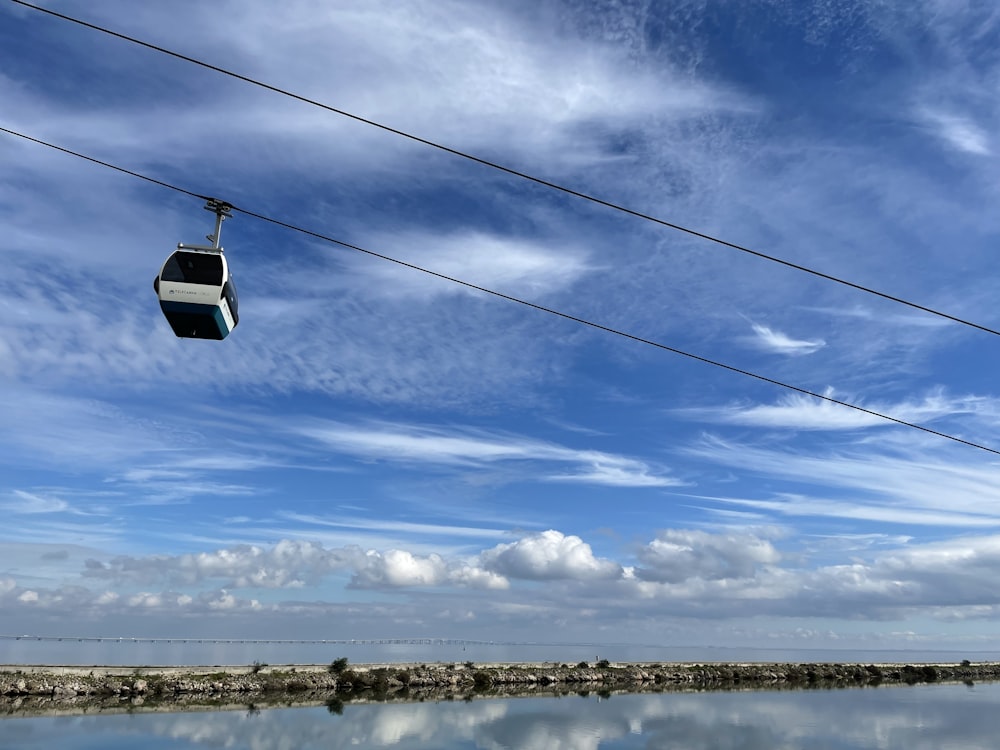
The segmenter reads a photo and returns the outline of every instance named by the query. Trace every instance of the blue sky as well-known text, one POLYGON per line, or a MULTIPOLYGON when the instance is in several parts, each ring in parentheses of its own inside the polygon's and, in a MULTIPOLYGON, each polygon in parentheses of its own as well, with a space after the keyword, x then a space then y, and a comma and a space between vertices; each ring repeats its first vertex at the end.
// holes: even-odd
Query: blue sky
MULTIPOLYGON (((54 634, 149 635, 334 638, 419 636, 740 646, 993 648, 1000 603, 1000 473, 995 456, 507 302, 236 213, 221 238, 241 292, 240 325, 224 343, 175 339, 161 315, 150 282, 177 241, 198 242, 213 226, 199 201, 4 134, 0 183, 0 509, 0 631, 54 634)), ((44 5, 478 156, 994 328, 995 283, 1000 15, 990 3, 825 1, 488 3, 471 1, 105 2, 44 5)), ((998 449, 997 337, 602 208, 7 1, 0 4, 0 124, 172 184, 526 300, 998 449)))

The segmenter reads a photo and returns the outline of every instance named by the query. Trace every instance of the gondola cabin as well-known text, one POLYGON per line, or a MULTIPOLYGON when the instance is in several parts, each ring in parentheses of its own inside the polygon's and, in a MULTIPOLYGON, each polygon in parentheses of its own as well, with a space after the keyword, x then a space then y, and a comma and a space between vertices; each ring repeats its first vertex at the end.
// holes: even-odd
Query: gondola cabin
POLYGON ((177 337, 223 340, 239 322, 237 293, 221 248, 194 248, 181 246, 166 260, 154 282, 161 309, 177 337))

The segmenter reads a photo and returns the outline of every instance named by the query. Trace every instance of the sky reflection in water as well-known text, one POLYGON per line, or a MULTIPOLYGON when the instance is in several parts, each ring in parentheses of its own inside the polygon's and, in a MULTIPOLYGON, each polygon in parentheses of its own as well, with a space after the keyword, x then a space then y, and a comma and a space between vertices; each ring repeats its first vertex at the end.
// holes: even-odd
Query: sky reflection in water
POLYGON ((608 750, 612 748, 746 750, 772 750, 776 748, 817 748, 901 750, 959 747, 968 750, 994 747, 1000 720, 992 709, 1000 695, 1000 685, 940 685, 821 691, 615 695, 605 700, 593 693, 556 698, 491 699, 397 704, 344 705, 341 715, 323 708, 309 708, 193 713, 141 713, 130 715, 0 719, 0 745, 11 750, 118 748, 245 748, 253 750, 368 748, 472 748, 532 750, 608 750))

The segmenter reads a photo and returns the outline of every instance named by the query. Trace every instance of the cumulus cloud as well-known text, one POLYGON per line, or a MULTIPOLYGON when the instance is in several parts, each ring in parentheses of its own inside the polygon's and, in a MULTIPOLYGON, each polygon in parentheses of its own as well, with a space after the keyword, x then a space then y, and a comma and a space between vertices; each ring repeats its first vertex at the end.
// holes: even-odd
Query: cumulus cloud
POLYGON ((462 560, 449 560, 437 554, 419 555, 399 549, 365 551, 356 546, 328 548, 317 542, 285 539, 268 548, 255 545, 241 545, 209 552, 180 555, 117 556, 106 562, 88 558, 83 573, 84 578, 109 580, 123 585, 147 585, 161 582, 176 586, 193 586, 209 580, 223 581, 226 588, 295 589, 318 583, 328 576, 342 571, 352 573, 351 586, 355 588, 394 588, 428 586, 454 586, 474 588, 501 589, 509 585, 503 576, 462 560))
POLYGON ((462 563, 450 563, 437 554, 419 556, 403 550, 391 550, 385 553, 374 551, 367 552, 352 579, 351 586, 358 588, 391 588, 421 586, 433 587, 447 585, 456 585, 477 588, 502 589, 510 584, 501 576, 478 567, 462 563))
POLYGON ((640 549, 637 556, 642 565, 635 569, 635 576, 644 580, 678 583, 691 578, 699 578, 715 580, 752 577, 762 566, 778 564, 782 557, 769 540, 749 533, 712 534, 704 531, 690 530, 666 530, 660 532, 655 539, 640 549))
POLYGON ((342 569, 356 556, 355 552, 345 549, 335 550, 327 549, 318 543, 293 540, 281 540, 269 549, 253 545, 240 545, 226 549, 185 555, 117 556, 106 562, 93 559, 88 560, 83 575, 89 578, 113 580, 120 583, 144 584, 166 581, 174 585, 191 585, 210 579, 226 579, 228 586, 240 588, 278 588, 301 587, 306 582, 315 582, 334 571, 342 569))
POLYGON ((510 589, 510 581, 503 576, 475 565, 463 565, 452 568, 449 572, 449 579, 453 584, 472 588, 495 589, 510 589))
POLYGON ((548 530, 485 550, 474 559, 448 558, 436 553, 418 554, 403 549, 365 550, 355 546, 327 548, 316 542, 282 540, 269 549, 254 545, 241 545, 209 552, 180 555, 118 556, 106 562, 88 558, 83 573, 84 578, 106 580, 125 585, 148 585, 161 582, 176 586, 192 586, 207 581, 221 581, 226 588, 252 588, 293 589, 316 583, 336 572, 350 572, 350 588, 462 587, 499 590, 510 588, 509 578, 532 580, 585 580, 612 579, 622 575, 623 567, 611 560, 595 557, 590 546, 579 537, 548 530))
MULTIPOLYGON (((533 627, 542 621, 559 622, 567 610, 586 614, 590 621, 612 627, 635 618, 664 617, 723 619, 754 616, 807 618, 893 620, 917 614, 949 620, 993 618, 1000 609, 1000 595, 995 584, 995 572, 1000 566, 1000 535, 984 535, 918 545, 901 536, 891 547, 855 548, 850 563, 810 565, 808 555, 784 553, 777 548, 775 538, 764 531, 665 529, 635 551, 633 564, 595 556, 589 544, 578 537, 550 530, 493 547, 468 560, 450 559, 438 554, 419 555, 403 550, 352 552, 350 588, 390 592, 434 587, 437 605, 481 626, 500 618, 504 627, 533 627), (504 592, 502 596, 472 597, 462 588, 504 592), (559 580, 560 586, 515 585, 519 582, 538 583, 559 580)), ((256 599, 237 596, 228 585, 178 590, 167 587, 145 587, 132 591, 69 585, 52 588, 20 584, 12 577, 0 578, 0 606, 5 612, 72 613, 95 617, 118 614, 268 612, 277 619, 310 614, 320 617, 338 609, 332 602, 262 604, 256 599)), ((352 603, 356 617, 377 617, 382 604, 352 603)), ((405 620, 415 622, 429 614, 411 602, 405 620)), ((404 605, 384 605, 396 611, 404 605)))
POLYGON ((444 581, 447 568, 443 559, 438 555, 434 554, 424 557, 419 557, 402 550, 391 550, 383 554, 376 551, 367 552, 365 562, 355 576, 355 582, 364 587, 389 586, 393 587, 408 586, 435 586, 444 581))
POLYGON ((623 569, 619 564, 611 560, 595 557, 591 547, 578 536, 567 535, 555 530, 549 530, 519 539, 515 542, 498 545, 480 555, 482 566, 502 575, 526 580, 551 580, 558 579, 581 580, 612 579, 622 576, 623 569))
POLYGON ((716 618, 757 615, 885 620, 901 619, 921 613, 929 616, 973 619, 994 617, 1000 602, 1000 594, 995 585, 995 572, 1000 562, 1000 535, 986 535, 926 544, 904 544, 895 549, 856 558, 851 562, 813 567, 791 564, 765 539, 750 537, 739 543, 739 536, 707 535, 703 532, 673 530, 662 533, 638 555, 647 562, 634 579, 627 578, 614 585, 620 605, 653 612, 683 602, 686 615, 716 618))
POLYGON ((238 598, 225 590, 204 591, 194 595, 172 591, 142 591, 127 595, 107 590, 99 591, 82 586, 66 585, 50 589, 35 587, 29 588, 18 585, 14 580, 0 581, 0 605, 8 612, 18 605, 27 610, 66 616, 111 616, 129 614, 193 614, 220 611, 259 611, 265 608, 257 599, 238 598))
MULTIPOLYGON (((993 575, 1000 564, 1000 536, 986 535, 924 545, 912 544, 903 536, 893 548, 855 549, 861 556, 846 564, 804 567, 798 557, 787 558, 776 548, 773 536, 763 532, 666 529, 635 551, 635 565, 595 556, 590 545, 577 536, 550 529, 484 550, 476 558, 461 559, 397 549, 362 551, 359 547, 327 549, 316 543, 282 542, 269 549, 243 546, 196 555, 116 558, 107 564, 89 562, 83 577, 143 588, 131 593, 66 585, 55 589, 21 586, 11 577, 0 579, 0 602, 51 609, 79 607, 98 610, 161 611, 174 607, 203 611, 247 610, 259 605, 251 599, 239 599, 230 588, 297 588, 305 578, 315 583, 332 572, 350 572, 348 588, 394 590, 417 588, 512 590, 508 611, 520 611, 514 581, 565 581, 568 585, 563 595, 592 597, 595 585, 612 601, 627 604, 682 602, 701 615, 745 614, 882 616, 903 610, 954 606, 970 608, 967 617, 984 616, 973 608, 1000 606, 993 575), (148 583, 191 586, 220 580, 224 585, 200 592, 150 588, 148 583)), ((558 597, 549 603, 559 609, 558 597)))

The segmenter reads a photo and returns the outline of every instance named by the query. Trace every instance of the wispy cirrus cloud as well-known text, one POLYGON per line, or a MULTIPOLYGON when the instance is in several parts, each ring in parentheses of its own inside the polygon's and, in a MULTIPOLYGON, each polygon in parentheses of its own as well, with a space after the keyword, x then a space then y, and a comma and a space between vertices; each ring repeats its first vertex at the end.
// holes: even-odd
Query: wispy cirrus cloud
POLYGON ((44 495, 20 490, 13 490, 8 501, 0 500, 0 509, 15 514, 80 513, 71 507, 70 503, 63 499, 49 494, 44 495))
POLYGON ((992 152, 989 136, 986 131, 969 118, 947 113, 941 111, 925 110, 920 113, 921 118, 939 139, 954 149, 962 152, 980 156, 989 156, 992 152))
POLYGON ((763 499, 720 496, 700 497, 711 502, 751 509, 789 518, 830 518, 898 525, 952 528, 995 528, 1000 526, 1000 517, 996 512, 980 513, 934 509, 924 509, 878 499, 861 499, 854 501, 790 493, 779 493, 763 499))
POLYGON ((326 516, 321 516, 290 512, 281 512, 278 516, 310 525, 354 530, 388 532, 403 535, 427 538, 427 537, 496 538, 507 536, 507 530, 495 528, 461 526, 446 524, 436 524, 346 516, 341 514, 326 516))
POLYGON ((679 480, 641 460, 592 450, 579 450, 516 435, 478 430, 434 427, 396 423, 366 423, 358 425, 312 420, 290 429, 293 433, 309 438, 337 451, 363 459, 388 461, 401 464, 459 468, 466 468, 513 462, 526 465, 538 464, 532 473, 543 479, 626 487, 666 487, 681 484, 679 480), (568 464, 574 467, 568 472, 552 473, 545 464, 568 464))
POLYGON ((754 347, 772 353, 793 356, 812 354, 823 348, 827 343, 821 339, 803 340, 794 338, 782 332, 761 324, 751 323, 755 337, 748 340, 754 347))
MULTIPOLYGON (((401 231, 392 235, 375 235, 370 244, 395 258, 450 277, 503 293, 536 299, 543 295, 569 288, 578 278, 597 269, 587 260, 587 251, 539 239, 523 239, 474 231, 443 235, 401 231)), ((391 263, 375 263, 366 257, 350 264, 355 277, 352 283, 363 284, 374 295, 388 295, 394 298, 416 297, 424 299, 441 295, 478 294, 475 290, 391 263)))
MULTIPOLYGON (((889 426, 893 423, 874 414, 842 406, 829 401, 797 394, 791 394, 779 399, 777 403, 677 410, 673 413, 693 418, 724 423, 797 430, 823 431, 854 430, 870 427, 889 426)), ((827 389, 823 395, 852 403, 871 412, 875 412, 913 423, 921 424, 945 418, 969 415, 995 415, 1000 409, 1000 404, 987 397, 966 396, 950 397, 939 390, 932 391, 921 400, 910 400, 899 403, 873 403, 848 395, 837 394, 833 389, 827 389)))
POLYGON ((821 452, 809 452, 783 447, 765 447, 705 437, 700 443, 681 450, 686 455, 701 458, 720 465, 752 472, 773 482, 783 481, 796 488, 777 499, 741 501, 737 505, 794 514, 863 519, 882 522, 978 526, 1000 525, 1000 479, 991 463, 948 460, 915 444, 901 453, 900 446, 887 445, 883 449, 869 441, 821 452), (815 496, 801 490, 803 485, 815 488, 815 496), (845 498, 835 498, 836 493, 845 493, 845 498))
MULTIPOLYGON (((3 278, 0 289, 0 466, 13 476, 0 501, 13 514, 0 610, 55 615, 149 613, 150 629, 173 627, 173 614, 267 614, 273 633, 311 613, 324 633, 333 613, 359 630, 489 622, 490 638, 516 627, 618 633, 688 617, 735 618, 732 634, 752 615, 826 619, 900 616, 996 617, 986 571, 996 563, 988 541, 969 540, 970 556, 921 549, 920 540, 994 529, 1000 516, 994 466, 927 443, 874 417, 800 396, 762 401, 756 383, 646 358, 652 352, 436 280, 242 218, 226 225, 227 251, 239 280, 245 322, 224 345, 173 340, 148 288, 153 272, 176 241, 199 238, 208 229, 199 205, 29 143, 0 137, 3 278), (875 535, 889 528, 878 544, 844 543, 815 564, 796 533, 875 535), (965 564, 972 578, 961 601, 930 579, 965 564), (711 438, 689 445, 697 420, 742 442, 711 438), (777 521, 790 531, 786 539, 747 526, 777 521), (62 490, 75 483, 105 493, 88 498, 62 490), (628 396, 613 405, 593 395, 613 390, 628 396), (48 568, 33 565, 40 554, 63 555, 48 568), (236 590, 276 603, 260 609, 236 590), (692 502, 661 497, 681 486, 692 502)), ((463 0, 289 1, 274 9, 257 0, 171 6, 105 0, 85 17, 490 159, 811 267, 993 325, 991 156, 995 149, 996 13, 970 4, 849 2, 730 4, 707 27, 699 4, 570 3, 553 8, 463 0), (746 77, 744 67, 766 49, 769 74, 746 77), (229 10, 226 28, 208 21, 229 10)), ((349 120, 90 34, 61 34, 53 21, 0 8, 0 36, 24 33, 18 59, 0 77, 7 125, 309 228, 723 362, 764 359, 782 381, 815 388, 829 383, 864 407, 967 436, 995 433, 999 410, 990 394, 993 351, 948 322, 640 223, 349 120), (207 138, 223 121, 227 138, 207 138)), ((687 642, 714 637, 690 625, 687 642)))

